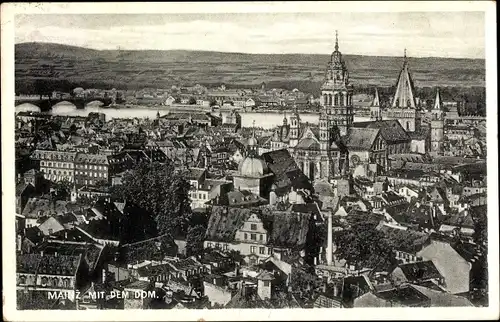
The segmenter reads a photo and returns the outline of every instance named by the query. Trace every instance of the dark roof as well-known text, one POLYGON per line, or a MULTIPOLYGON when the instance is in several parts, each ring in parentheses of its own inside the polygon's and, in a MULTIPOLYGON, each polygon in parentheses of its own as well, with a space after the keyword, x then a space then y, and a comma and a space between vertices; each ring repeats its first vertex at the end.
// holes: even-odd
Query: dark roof
POLYGON ((281 149, 262 154, 262 157, 268 166, 271 172, 274 173, 273 183, 275 186, 275 192, 279 195, 283 193, 288 192, 291 188, 296 189, 301 189, 312 190, 312 185, 307 177, 298 166, 293 158, 286 149, 281 149))
POLYGON ((406 132, 401 125, 398 120, 379 120, 377 121, 361 122, 357 122, 352 124, 352 128, 363 128, 380 129, 380 133, 383 139, 391 143, 400 142, 405 142, 411 140, 409 136, 406 132))
POLYGON ((246 287, 240 289, 231 299, 226 305, 225 308, 253 308, 251 309, 258 308, 273 308, 273 305, 269 301, 265 301, 260 298, 255 289, 250 288, 246 287))
POLYGON ((173 239, 170 234, 166 234, 160 236, 137 242, 123 245, 120 248, 126 262, 145 260, 161 260, 167 255, 175 255, 177 252, 177 247, 173 239), (147 254, 146 255, 145 250, 147 250, 147 254))
POLYGON ((423 281, 431 279, 438 279, 442 277, 441 275, 435 266, 432 261, 421 261, 419 262, 409 263, 405 264, 401 264, 398 266, 403 272, 406 277, 410 283, 414 283, 419 281, 423 281))
POLYGON ((38 274, 57 275, 71 276, 75 275, 80 262, 81 255, 76 256, 72 255, 30 254, 18 254, 16 259, 17 267, 17 272, 22 273, 38 274))
POLYGON ((418 291, 414 288, 406 284, 405 286, 384 291, 376 293, 376 296, 385 300, 393 302, 398 302, 405 306, 421 306, 429 301, 429 298, 424 295, 418 291))
POLYGON ((309 225, 310 213, 300 213, 280 212, 276 211, 271 214, 268 208, 262 207, 259 209, 217 207, 213 206, 206 233, 206 239, 214 241, 224 241, 229 242, 234 241, 236 231, 242 227, 244 222, 254 213, 262 220, 264 227, 268 232, 268 244, 277 246, 295 248, 301 248, 305 243, 307 234, 309 230, 309 225))
POLYGON ((471 213, 467 211, 463 211, 459 213, 454 215, 453 215, 446 219, 443 223, 448 225, 457 227, 474 228, 475 224, 471 213))
POLYGON ((150 288, 151 286, 150 282, 147 281, 137 280, 135 281, 134 281, 129 284, 122 286, 126 289, 132 289, 145 290, 150 288))
POLYGON ((371 149, 378 134, 381 129, 365 128, 350 128, 347 134, 342 138, 343 144, 351 150, 369 150, 371 149))

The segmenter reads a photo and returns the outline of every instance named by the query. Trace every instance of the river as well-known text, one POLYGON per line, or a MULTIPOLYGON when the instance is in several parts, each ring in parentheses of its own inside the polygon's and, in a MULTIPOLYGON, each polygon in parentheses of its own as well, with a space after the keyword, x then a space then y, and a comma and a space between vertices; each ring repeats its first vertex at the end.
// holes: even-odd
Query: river
MULTIPOLYGON (((92 106, 88 105, 83 109, 77 109, 73 104, 56 104, 49 113, 53 115, 70 116, 86 116, 92 112, 98 112, 106 115, 106 120, 117 118, 148 118, 152 119, 156 117, 158 111, 162 117, 170 112, 163 109, 159 109, 146 107, 130 108, 102 108, 98 106, 92 106)), ((261 113, 255 112, 240 112, 243 127, 252 127, 254 120, 256 126, 266 129, 272 128, 283 123, 284 113, 279 113, 265 112, 261 113)), ((300 114, 302 122, 318 123, 319 118, 319 114, 300 114)), ((39 108, 32 104, 26 103, 16 107, 16 112, 25 111, 39 111, 39 108)), ((360 122, 369 120, 369 117, 355 117, 354 122, 360 122)), ((223 121, 230 112, 222 111, 223 121)), ((287 113, 288 122, 290 117, 290 113, 287 113)), ((217 111, 214 115, 220 115, 217 111)))

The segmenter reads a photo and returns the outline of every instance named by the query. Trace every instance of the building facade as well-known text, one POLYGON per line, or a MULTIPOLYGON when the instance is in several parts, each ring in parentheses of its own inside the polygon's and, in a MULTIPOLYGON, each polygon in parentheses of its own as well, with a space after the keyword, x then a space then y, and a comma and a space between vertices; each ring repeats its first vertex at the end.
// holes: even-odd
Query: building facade
POLYGON ((74 182, 75 168, 75 159, 78 153, 74 152, 55 151, 47 150, 36 150, 33 154, 33 159, 39 160, 40 164, 40 170, 46 179, 56 182, 65 181, 74 182))

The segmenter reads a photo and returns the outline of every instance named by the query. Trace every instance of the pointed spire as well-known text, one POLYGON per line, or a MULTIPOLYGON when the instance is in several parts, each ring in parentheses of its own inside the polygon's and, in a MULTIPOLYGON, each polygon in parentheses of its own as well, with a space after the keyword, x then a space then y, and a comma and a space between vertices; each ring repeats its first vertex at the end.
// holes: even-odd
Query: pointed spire
POLYGON ((403 66, 399 75, 395 94, 392 101, 392 108, 409 108, 416 109, 416 101, 414 95, 415 91, 414 84, 409 71, 407 63, 406 48, 404 51, 404 59, 403 66))
POLYGON ((338 32, 336 29, 335 36, 335 51, 338 51, 339 48, 338 43, 338 32))
POLYGON ((436 94, 435 102, 434 103, 433 110, 441 110, 441 101, 439 89, 438 87, 436 94))
POLYGON ((376 87, 375 91, 375 95, 372 103, 372 106, 380 106, 380 102, 378 90, 376 87))

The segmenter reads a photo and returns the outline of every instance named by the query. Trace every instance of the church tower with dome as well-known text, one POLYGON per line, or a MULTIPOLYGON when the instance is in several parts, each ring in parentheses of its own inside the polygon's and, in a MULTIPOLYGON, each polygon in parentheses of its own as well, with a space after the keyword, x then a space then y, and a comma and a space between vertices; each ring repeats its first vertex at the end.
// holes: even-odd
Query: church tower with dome
POLYGON ((319 126, 307 124, 300 124, 300 118, 297 112, 291 117, 290 140, 290 149, 297 164, 311 181, 322 179, 328 180, 341 177, 345 172, 347 167, 348 153, 342 142, 342 137, 346 135, 353 124, 354 116, 352 103, 353 87, 349 81, 349 73, 338 46, 338 37, 336 33, 335 48, 327 65, 324 82, 321 88, 319 126))
POLYGON ((353 87, 349 80, 349 74, 345 62, 339 49, 337 32, 336 31, 335 49, 332 54, 326 70, 325 81, 321 87, 321 91, 320 104, 327 117, 328 127, 337 126, 341 135, 346 135, 354 120, 354 114, 352 102, 353 91, 353 87))
POLYGON ((255 136, 255 130, 254 128, 252 135, 248 140, 247 145, 247 151, 248 149, 247 157, 243 159, 239 165, 237 174, 233 175, 234 186, 235 190, 246 190, 267 199, 270 191, 270 186, 273 174, 269 169, 266 163, 258 154, 258 142, 255 136))

